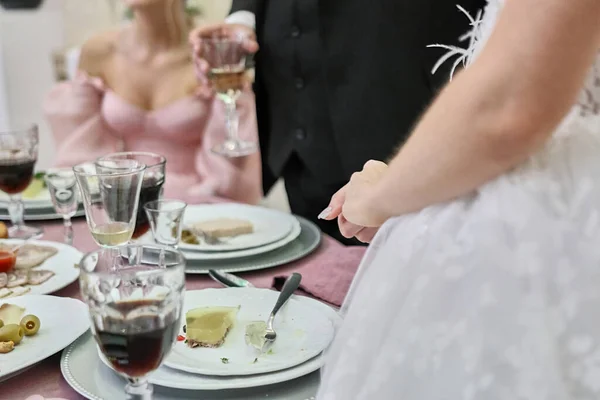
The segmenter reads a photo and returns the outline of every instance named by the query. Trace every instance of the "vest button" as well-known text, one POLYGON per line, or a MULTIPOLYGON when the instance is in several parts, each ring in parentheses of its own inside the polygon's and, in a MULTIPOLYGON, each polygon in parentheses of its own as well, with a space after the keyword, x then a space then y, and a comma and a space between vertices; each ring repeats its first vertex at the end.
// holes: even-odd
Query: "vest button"
POLYGON ((295 130, 295 136, 297 140, 301 141, 305 139, 306 137, 306 132, 304 129, 300 128, 299 128, 295 130))
POLYGON ((300 28, 297 26, 293 26, 291 30, 291 34, 292 38, 296 38, 300 37, 301 33, 300 28))

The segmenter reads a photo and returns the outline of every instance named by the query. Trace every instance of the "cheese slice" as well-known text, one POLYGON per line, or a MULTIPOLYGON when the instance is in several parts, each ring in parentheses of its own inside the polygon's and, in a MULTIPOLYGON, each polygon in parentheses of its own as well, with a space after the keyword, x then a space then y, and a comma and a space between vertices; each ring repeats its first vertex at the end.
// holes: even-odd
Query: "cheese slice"
POLYGON ((253 233, 254 229, 252 223, 249 221, 241 219, 227 218, 220 218, 218 219, 210 220, 199 222, 194 225, 197 229, 205 233, 210 236, 217 237, 233 237, 253 233))
POLYGON ((211 347, 213 348, 220 347, 224 342, 237 317, 238 307, 204 307, 192 309, 186 313, 186 335, 188 347, 211 347))

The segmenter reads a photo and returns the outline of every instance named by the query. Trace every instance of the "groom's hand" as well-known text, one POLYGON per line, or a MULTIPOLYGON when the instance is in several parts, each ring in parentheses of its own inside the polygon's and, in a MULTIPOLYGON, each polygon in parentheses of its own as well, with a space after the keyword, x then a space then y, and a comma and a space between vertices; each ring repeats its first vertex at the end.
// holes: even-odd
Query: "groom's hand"
POLYGON ((254 30, 246 25, 238 24, 219 23, 219 24, 210 25, 197 28, 190 33, 189 37, 189 41, 193 48, 193 55, 196 72, 197 77, 201 83, 208 85, 208 80, 207 75, 211 67, 204 58, 202 40, 209 39, 214 37, 223 38, 240 39, 243 49, 249 54, 253 54, 257 52, 259 48, 254 30))

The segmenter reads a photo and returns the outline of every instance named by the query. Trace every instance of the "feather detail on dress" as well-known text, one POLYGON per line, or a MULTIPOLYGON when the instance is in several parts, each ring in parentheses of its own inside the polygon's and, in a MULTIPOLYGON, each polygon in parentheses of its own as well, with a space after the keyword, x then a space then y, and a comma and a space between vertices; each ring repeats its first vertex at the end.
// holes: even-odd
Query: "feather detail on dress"
POLYGON ((498 12, 505 0, 488 0, 488 3, 484 10, 479 10, 474 17, 465 9, 461 6, 457 5, 458 10, 465 15, 469 22, 470 30, 459 38, 460 43, 468 41, 468 45, 464 48, 456 46, 441 44, 433 44, 426 46, 429 48, 440 48, 448 50, 437 62, 432 69, 431 73, 435 74, 440 67, 449 60, 456 57, 450 72, 450 79, 451 81, 457 68, 462 64, 463 68, 469 66, 476 58, 494 29, 498 12))

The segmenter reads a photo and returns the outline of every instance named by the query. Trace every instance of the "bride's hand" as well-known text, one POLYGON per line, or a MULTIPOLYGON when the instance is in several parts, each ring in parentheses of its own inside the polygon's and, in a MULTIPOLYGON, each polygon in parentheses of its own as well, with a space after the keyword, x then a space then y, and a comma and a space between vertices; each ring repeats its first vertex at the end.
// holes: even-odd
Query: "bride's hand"
POLYGON ((378 161, 371 160, 364 164, 362 171, 354 173, 346 186, 345 195, 345 199, 342 209, 342 214, 349 222, 366 227, 379 227, 385 222, 388 217, 381 212, 377 207, 378 201, 373 195, 376 185, 386 173, 388 167, 385 163, 378 161))
POLYGON ((332 198, 328 208, 318 217, 328 220, 338 219, 338 225, 343 236, 349 238, 354 237, 363 242, 368 243, 373 239, 379 228, 387 218, 378 213, 375 206, 375 202, 371 201, 369 196, 372 192, 372 188, 381 178, 387 169, 387 164, 377 161, 368 161, 361 172, 353 174, 350 182, 337 192, 332 198))

